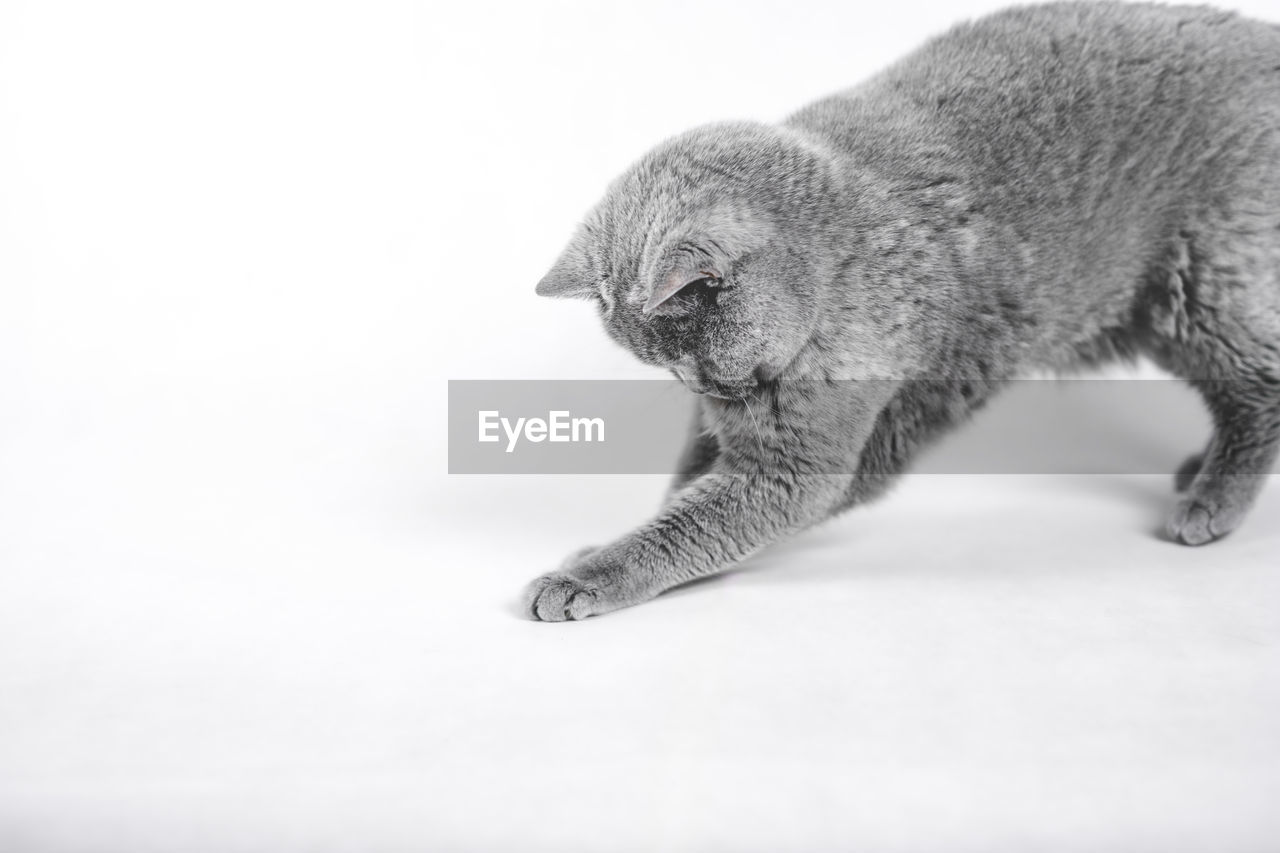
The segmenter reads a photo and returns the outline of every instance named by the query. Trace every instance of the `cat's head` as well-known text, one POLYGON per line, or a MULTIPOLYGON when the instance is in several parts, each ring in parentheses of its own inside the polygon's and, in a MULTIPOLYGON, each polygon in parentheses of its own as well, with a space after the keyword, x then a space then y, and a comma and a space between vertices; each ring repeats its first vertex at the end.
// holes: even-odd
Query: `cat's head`
POLYGON ((831 271, 821 268, 825 215, 832 207, 834 173, 826 157, 789 130, 756 124, 718 124, 697 129, 659 145, 615 181, 537 288, 539 295, 595 299, 609 334, 643 361, 670 369, 692 390, 732 399, 743 398, 782 371, 811 337, 818 313, 819 281, 831 271))

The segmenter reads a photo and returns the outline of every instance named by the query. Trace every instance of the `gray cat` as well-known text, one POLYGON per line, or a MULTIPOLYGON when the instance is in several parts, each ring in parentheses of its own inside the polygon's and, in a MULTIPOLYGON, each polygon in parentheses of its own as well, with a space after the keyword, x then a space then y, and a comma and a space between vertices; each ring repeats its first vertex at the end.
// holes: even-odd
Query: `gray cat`
POLYGON ((1170 537, 1189 546, 1210 542, 1237 527, 1259 491, 1280 444, 1280 28, 1202 7, 1065 3, 1014 9, 956 27, 861 86, 809 105, 779 125, 727 123, 698 128, 658 146, 615 181, 538 288, 539 295, 595 299, 609 334, 645 362, 671 369, 699 398, 698 413, 666 504, 654 519, 609 545, 579 553, 526 590, 527 612, 538 620, 578 619, 642 602, 676 585, 723 570, 769 544, 880 495, 916 453, 1018 375, 1145 355, 1198 388, 1213 416, 1214 435, 1176 474, 1182 497, 1167 520, 1170 537))

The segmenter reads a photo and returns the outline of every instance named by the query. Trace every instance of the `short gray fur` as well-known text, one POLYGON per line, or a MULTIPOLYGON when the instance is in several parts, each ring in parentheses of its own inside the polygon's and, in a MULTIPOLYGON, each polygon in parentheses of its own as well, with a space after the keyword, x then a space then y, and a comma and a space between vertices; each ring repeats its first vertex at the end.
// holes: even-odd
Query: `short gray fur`
POLYGON ((541 284, 539 294, 596 299, 609 334, 645 362, 669 368, 702 398, 676 483, 657 517, 609 545, 582 552, 527 587, 525 605, 536 620, 578 619, 645 601, 676 585, 723 570, 773 542, 881 494, 920 448, 967 416, 1010 379, 1033 371, 1071 369, 1144 354, 1201 390, 1216 426, 1201 458, 1184 464, 1177 481, 1184 492, 1167 521, 1171 539, 1195 546, 1223 536, 1241 522, 1280 446, 1280 28, 1205 7, 1067 3, 1014 9, 955 27, 868 82, 803 108, 780 125, 725 123, 698 128, 659 145, 614 182, 541 284))

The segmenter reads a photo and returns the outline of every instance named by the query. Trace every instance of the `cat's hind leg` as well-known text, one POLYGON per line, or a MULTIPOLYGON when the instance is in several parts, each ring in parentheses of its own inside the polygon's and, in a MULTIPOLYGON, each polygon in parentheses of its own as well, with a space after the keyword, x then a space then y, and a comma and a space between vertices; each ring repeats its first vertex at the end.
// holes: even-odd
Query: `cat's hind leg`
POLYGON ((1202 545, 1228 534, 1242 521, 1265 483, 1280 450, 1280 288, 1268 262, 1280 261, 1275 252, 1233 252, 1217 258, 1197 256, 1187 236, 1173 268, 1152 290, 1158 297, 1151 303, 1152 354, 1161 365, 1190 382, 1203 397, 1212 417, 1213 434, 1204 452, 1185 461, 1175 476, 1175 486, 1184 493, 1167 520, 1167 532, 1174 540, 1187 545, 1202 545))
POLYGON ((1279 378, 1270 382, 1255 380, 1194 380, 1209 406, 1214 422, 1213 436, 1198 468, 1193 470, 1190 466, 1197 458, 1192 456, 1179 472, 1186 492, 1169 516, 1166 530, 1173 539, 1187 545, 1206 544, 1229 533, 1242 521, 1261 489, 1280 449, 1280 382, 1279 378))

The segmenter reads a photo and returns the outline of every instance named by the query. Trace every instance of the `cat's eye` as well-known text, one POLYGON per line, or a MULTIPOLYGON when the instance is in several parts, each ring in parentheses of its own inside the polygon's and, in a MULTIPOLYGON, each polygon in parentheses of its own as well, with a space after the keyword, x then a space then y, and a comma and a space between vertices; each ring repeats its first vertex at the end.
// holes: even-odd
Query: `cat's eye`
POLYGON ((700 278, 692 280, 681 289, 676 295, 676 299, 686 298, 703 302, 709 301, 713 304, 717 298, 716 290, 722 287, 723 280, 710 274, 700 278))

